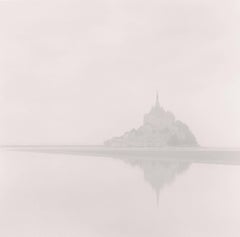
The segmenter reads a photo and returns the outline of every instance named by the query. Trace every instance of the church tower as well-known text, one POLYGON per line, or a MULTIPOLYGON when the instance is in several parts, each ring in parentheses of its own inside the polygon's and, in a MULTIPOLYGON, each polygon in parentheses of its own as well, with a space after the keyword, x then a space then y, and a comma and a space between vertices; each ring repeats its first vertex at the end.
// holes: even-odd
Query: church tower
POLYGON ((158 93, 157 91, 156 96, 155 107, 160 108, 159 97, 158 93))

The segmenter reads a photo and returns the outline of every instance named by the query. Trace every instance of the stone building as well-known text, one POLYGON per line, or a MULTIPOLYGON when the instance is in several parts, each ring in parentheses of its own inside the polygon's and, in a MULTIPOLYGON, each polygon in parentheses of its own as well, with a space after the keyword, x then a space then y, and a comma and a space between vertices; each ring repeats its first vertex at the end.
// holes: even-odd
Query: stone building
POLYGON ((152 147, 175 146, 198 146, 197 140, 186 124, 178 120, 176 120, 174 115, 170 112, 165 110, 161 107, 159 103, 158 95, 157 93, 155 105, 151 109, 149 113, 145 114, 142 127, 141 125, 138 129, 133 129, 127 132, 121 136, 113 138, 104 142, 105 146, 124 147, 152 147))

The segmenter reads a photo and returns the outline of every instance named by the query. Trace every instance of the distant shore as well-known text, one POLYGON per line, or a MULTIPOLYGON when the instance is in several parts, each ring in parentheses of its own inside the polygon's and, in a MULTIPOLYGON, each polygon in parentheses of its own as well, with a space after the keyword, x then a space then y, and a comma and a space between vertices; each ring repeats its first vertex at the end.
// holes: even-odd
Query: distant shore
POLYGON ((54 154, 74 155, 83 156, 106 157, 116 158, 121 159, 149 159, 147 160, 156 159, 166 161, 173 161, 195 163, 225 164, 232 165, 240 165, 240 149, 200 147, 117 147, 95 146, 62 145, 57 146, 29 145, 22 146, 22 145, 14 146, 1 146, 3 151, 11 151, 43 153, 54 154))

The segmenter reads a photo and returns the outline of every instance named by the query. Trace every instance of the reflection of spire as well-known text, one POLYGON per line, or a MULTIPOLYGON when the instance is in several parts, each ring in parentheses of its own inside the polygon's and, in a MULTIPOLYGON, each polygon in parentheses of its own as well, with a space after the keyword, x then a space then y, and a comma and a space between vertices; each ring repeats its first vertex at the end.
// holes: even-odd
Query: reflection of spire
POLYGON ((159 98, 158 92, 157 90, 156 97, 155 107, 160 107, 159 98))
POLYGON ((159 189, 155 189, 156 197, 157 206, 159 206, 159 196, 160 190, 159 189))
POLYGON ((134 166, 137 166, 143 170, 144 174, 144 180, 149 184, 150 184, 153 189, 155 194, 156 194, 156 200, 158 206, 159 200, 160 190, 164 188, 167 185, 171 184, 179 174, 184 173, 189 167, 191 163, 186 162, 163 160, 156 159, 138 158, 130 159, 132 158, 128 159, 123 159, 128 163, 129 163, 134 166))

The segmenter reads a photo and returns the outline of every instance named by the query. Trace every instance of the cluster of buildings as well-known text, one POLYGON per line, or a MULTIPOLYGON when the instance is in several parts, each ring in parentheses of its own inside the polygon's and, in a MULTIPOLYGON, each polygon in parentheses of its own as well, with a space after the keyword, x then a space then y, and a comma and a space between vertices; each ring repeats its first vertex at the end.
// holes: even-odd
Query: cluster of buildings
POLYGON ((178 120, 176 120, 174 115, 170 112, 165 110, 161 107, 159 103, 158 95, 157 93, 155 105, 151 109, 144 117, 143 125, 137 129, 133 129, 125 133, 121 136, 110 139, 104 142, 106 146, 121 147, 153 147, 176 146, 198 146, 197 140, 186 124, 178 120))

